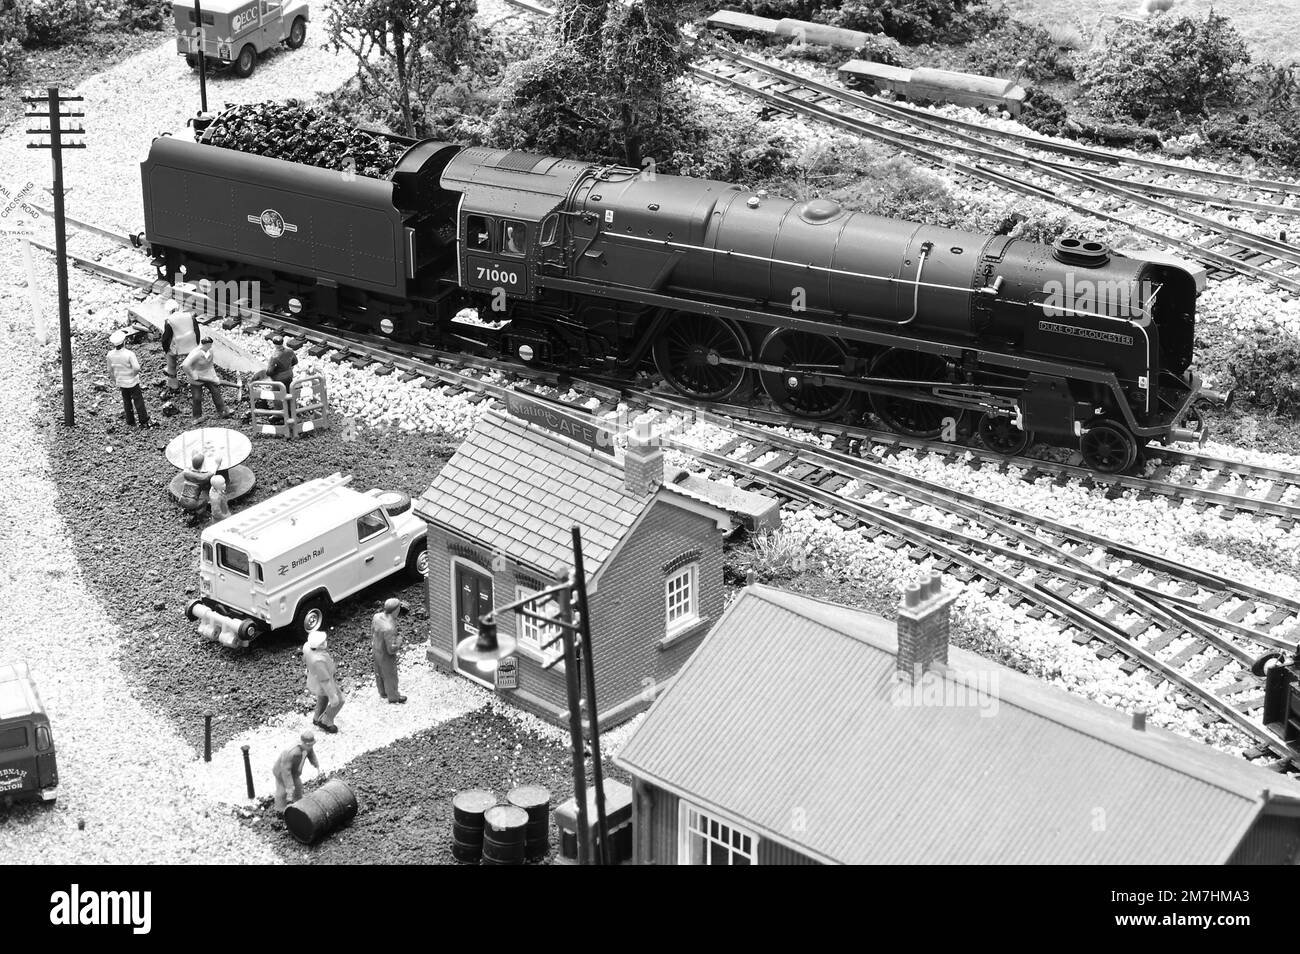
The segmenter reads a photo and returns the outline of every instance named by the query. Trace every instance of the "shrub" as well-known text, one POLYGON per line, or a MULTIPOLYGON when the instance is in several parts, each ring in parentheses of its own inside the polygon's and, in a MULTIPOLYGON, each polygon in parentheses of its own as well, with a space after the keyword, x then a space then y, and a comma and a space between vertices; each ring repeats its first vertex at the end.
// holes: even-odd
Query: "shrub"
POLYGON ((1224 370, 1234 379, 1236 387, 1249 394, 1254 402, 1269 408, 1279 414, 1300 415, 1300 340, 1292 333, 1273 327, 1257 326, 1253 331, 1234 336, 1223 357, 1224 370))
POLYGON ((1066 131, 1067 113, 1065 106, 1062 102, 1040 88, 1033 88, 1028 91, 1018 120, 1034 131, 1044 135, 1055 136, 1061 135, 1066 131))
POLYGON ((987 5, 981 0, 846 0, 835 11, 822 11, 821 18, 831 25, 874 33, 883 33, 904 43, 916 44, 940 41, 964 41, 980 33, 990 31, 1007 18, 1003 7, 987 5))
POLYGON ((30 0, 0 0, 0 46, 11 47, 25 43, 28 39, 27 15, 30 9, 30 0))
POLYGON ((124 28, 134 30, 160 30, 169 22, 169 5, 162 0, 121 0, 116 16, 119 25, 124 28))
POLYGON ((786 175, 790 172, 792 145, 784 137, 756 126, 751 115, 711 111, 689 87, 679 86, 683 93, 668 114, 658 139, 660 151, 646 154, 668 156, 667 162, 660 164, 660 171, 733 182, 766 181, 786 175))
POLYGON ((0 41, 0 82, 9 82, 20 76, 23 68, 24 56, 22 46, 16 39, 8 38, 0 41))
POLYGON ((1090 103, 1102 113, 1145 119, 1176 111, 1204 113, 1207 105, 1234 96, 1239 90, 1249 58, 1245 42, 1226 18, 1211 12, 1203 19, 1188 16, 1160 15, 1142 23, 1124 22, 1111 34, 1097 54, 1083 63, 1079 80, 1090 103))
POLYGON ((973 40, 966 48, 966 70, 976 73, 1014 79, 1020 70, 1019 64, 1024 61, 1022 76, 1039 81, 1074 77, 1074 71, 1070 56, 1062 50, 1057 41, 1042 27, 1009 19, 997 29, 973 40))
POLYGON ((806 571, 809 560, 806 548, 802 539, 784 531, 778 530, 760 533, 750 539, 748 548, 739 554, 737 562, 747 570, 752 568, 761 582, 788 579, 806 571))
POLYGON ((89 0, 25 0, 27 9, 25 15, 28 38, 27 42, 32 45, 57 45, 86 34, 95 22, 95 11, 89 0))
POLYGON ((1292 166, 1300 166, 1300 116, 1293 112, 1282 112, 1273 115, 1247 114, 1211 117, 1202 123, 1199 131, 1204 138, 1215 145, 1292 166))

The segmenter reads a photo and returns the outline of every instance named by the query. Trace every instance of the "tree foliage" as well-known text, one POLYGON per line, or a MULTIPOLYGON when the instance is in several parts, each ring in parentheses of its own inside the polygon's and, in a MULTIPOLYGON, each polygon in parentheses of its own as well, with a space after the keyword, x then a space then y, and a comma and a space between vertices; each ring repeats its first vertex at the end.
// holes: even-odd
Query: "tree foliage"
POLYGON ((1249 57, 1246 44, 1227 18, 1210 11, 1204 18, 1167 14, 1154 16, 1142 23, 1122 22, 1107 39, 1102 48, 1081 65, 1079 80, 1093 108, 1105 114, 1143 119, 1176 111, 1187 113, 1204 113, 1208 105, 1232 97, 1239 89, 1249 57))
POLYGON ((678 9, 675 0, 650 0, 610 6, 605 0, 563 0, 555 17, 555 30, 532 58, 511 68, 494 122, 492 138, 512 147, 572 156, 613 158, 638 168, 647 154, 663 155, 667 127, 672 126, 667 101, 671 84, 684 72, 689 56, 678 31, 678 9))
POLYGON ((335 0, 325 18, 329 44, 335 51, 346 50, 356 56, 362 96, 376 95, 398 106, 405 135, 417 135, 416 115, 423 104, 432 98, 439 87, 472 61, 482 45, 474 20, 476 0, 335 0))

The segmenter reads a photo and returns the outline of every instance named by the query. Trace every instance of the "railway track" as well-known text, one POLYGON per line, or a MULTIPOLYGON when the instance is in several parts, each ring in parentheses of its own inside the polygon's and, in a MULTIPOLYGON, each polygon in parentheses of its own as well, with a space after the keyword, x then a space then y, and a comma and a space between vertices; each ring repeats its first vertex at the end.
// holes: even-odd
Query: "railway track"
MULTIPOLYGON (((661 414, 672 429, 701 419, 728 430, 733 437, 720 448, 704 448, 673 440, 667 442, 745 485, 776 495, 789 508, 813 507, 840 525, 894 549, 908 547, 908 555, 1013 604, 1031 603, 1030 616, 1045 618, 1079 644, 1092 644, 1099 657, 1122 656, 1120 668, 1131 673, 1143 668, 1153 683, 1169 682, 1206 723, 1221 722, 1248 740, 1252 757, 1290 756, 1285 744, 1260 723, 1262 696, 1259 680, 1248 672, 1251 661, 1267 650, 1291 651, 1300 628, 1300 603, 1248 584, 1177 564, 1154 554, 891 470, 878 461, 835 451, 755 424, 738 422, 644 389, 569 380, 510 363, 394 344, 390 339, 300 323, 285 315, 249 314, 246 321, 320 357, 454 393, 471 393, 471 400, 499 400, 519 385, 577 386, 583 415, 609 415, 625 403, 661 414)), ((73 254, 73 263, 98 275, 142 289, 157 289, 158 280, 73 254)), ((72 220, 85 233, 131 247, 113 232, 72 220)), ((841 427, 841 437, 872 441, 881 433, 841 427)), ((1293 494, 1300 476, 1277 473, 1293 494)), ((200 291, 181 289, 192 305, 205 300, 200 291)), ((764 412, 739 408, 752 421, 764 412)), ((1290 507, 1281 499, 1264 503, 1290 507)))
MULTIPOLYGON (((1079 214, 1106 221, 1180 251, 1204 265, 1216 279, 1238 274, 1266 282, 1289 296, 1300 295, 1300 246, 1216 221, 1182 205, 1211 205, 1269 215, 1300 216, 1300 184, 1207 172, 1165 161, 1133 159, 1092 147, 1059 145, 1038 137, 1006 133, 866 95, 787 70, 706 38, 696 37, 710 55, 688 68, 697 78, 761 101, 773 108, 890 145, 928 164, 1017 193, 1059 204, 1079 214), (1182 224, 1189 234, 1177 235, 1133 223, 1122 212, 1137 204, 1182 224), (1049 149, 1089 162, 1087 166, 1051 160, 1004 144, 1013 141, 1026 148, 1049 149), (1214 184, 1214 193, 1189 188, 1176 180, 1179 176, 1214 184), (1123 163, 1133 171, 1126 178, 1109 175, 1105 168, 1123 163)), ((519 9, 541 16, 553 16, 552 8, 530 0, 506 0, 519 9)))

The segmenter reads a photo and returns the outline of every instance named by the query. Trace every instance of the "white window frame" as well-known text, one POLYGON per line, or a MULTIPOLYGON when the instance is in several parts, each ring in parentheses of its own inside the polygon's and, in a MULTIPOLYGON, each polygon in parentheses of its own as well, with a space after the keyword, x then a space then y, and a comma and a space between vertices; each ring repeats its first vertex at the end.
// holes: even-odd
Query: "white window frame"
POLYGON ((664 582, 666 634, 672 636, 693 626, 699 622, 699 561, 694 561, 674 570, 666 576, 664 582), (686 611, 674 619, 673 614, 674 605, 672 589, 672 584, 684 576, 686 577, 686 611))
MULTIPOLYGON (((546 649, 541 648, 543 644, 560 635, 559 627, 550 627, 524 615, 516 615, 517 623, 517 646, 528 655, 546 664, 563 655, 563 642, 558 642, 546 649)), ((540 591, 521 585, 516 585, 515 596, 517 601, 532 597, 540 591)), ((558 606, 553 596, 538 608, 540 612, 558 612, 558 606)))
POLYGON ((749 865, 758 865, 759 838, 755 833, 726 816, 711 809, 706 810, 683 799, 679 804, 678 835, 678 865, 691 866, 691 837, 696 834, 703 838, 711 854, 713 846, 724 846, 733 855, 741 855, 748 859, 749 865), (727 829, 726 841, 715 838, 708 832, 708 826, 712 822, 727 829), (693 826, 693 822, 697 817, 705 826, 703 832, 693 826), (748 839, 748 851, 736 843, 739 839, 748 839))

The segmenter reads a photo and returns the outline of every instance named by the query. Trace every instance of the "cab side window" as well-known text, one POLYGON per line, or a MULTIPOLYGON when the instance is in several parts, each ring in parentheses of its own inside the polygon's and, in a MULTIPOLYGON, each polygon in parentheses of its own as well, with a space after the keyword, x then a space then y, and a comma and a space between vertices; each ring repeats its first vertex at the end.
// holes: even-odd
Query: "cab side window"
POLYGON ((362 542, 382 532, 388 528, 388 524, 381 510, 377 510, 360 517, 357 522, 358 541, 362 542))
POLYGON ((467 246, 470 250, 487 251, 493 251, 492 234, 491 225, 486 216, 471 215, 467 217, 466 232, 466 240, 467 246))
POLYGON ((505 221, 502 226, 502 254, 516 255, 523 256, 526 251, 526 228, 524 224, 516 221, 505 221))
POLYGON ((217 561, 219 566, 246 578, 249 574, 249 560, 247 554, 223 544, 217 543, 217 561))

